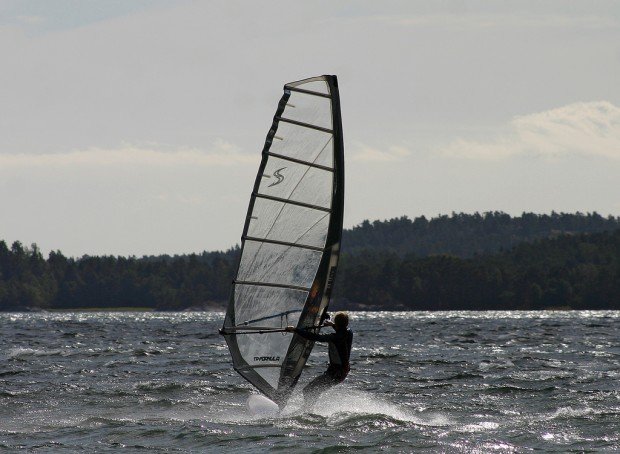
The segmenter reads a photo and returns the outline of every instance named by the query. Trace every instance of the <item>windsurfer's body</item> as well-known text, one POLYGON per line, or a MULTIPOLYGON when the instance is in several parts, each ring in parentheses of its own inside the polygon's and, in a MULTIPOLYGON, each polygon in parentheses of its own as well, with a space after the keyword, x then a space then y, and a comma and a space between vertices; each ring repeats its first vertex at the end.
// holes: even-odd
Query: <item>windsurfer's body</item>
POLYGON ((339 311, 334 318, 334 323, 328 321, 324 322, 324 326, 330 326, 334 328, 335 332, 327 334, 319 334, 302 329, 287 326, 286 330, 297 334, 309 340, 328 343, 329 353, 329 367, 323 374, 317 377, 308 384, 303 390, 304 399, 306 403, 314 403, 320 394, 335 385, 344 381, 350 369, 349 361, 352 344, 353 333, 348 327, 348 314, 339 311))

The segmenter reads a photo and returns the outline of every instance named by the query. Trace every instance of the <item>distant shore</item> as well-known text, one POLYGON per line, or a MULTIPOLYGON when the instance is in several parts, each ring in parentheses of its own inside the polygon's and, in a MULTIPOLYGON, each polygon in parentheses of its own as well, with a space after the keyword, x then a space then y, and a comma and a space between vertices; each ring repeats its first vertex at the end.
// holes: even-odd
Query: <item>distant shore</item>
MULTIPOLYGON (((528 213, 515 217, 499 212, 490 212, 411 219, 404 217, 383 221, 366 222, 344 231, 341 255, 330 305, 331 310, 425 311, 470 310, 620 310, 620 218, 581 213, 540 215, 528 213)), ((241 249, 237 246, 229 250, 177 256, 118 257, 110 256, 70 258, 55 250, 45 259, 36 245, 26 246, 16 241, 10 246, 0 240, 0 311, 68 310, 73 311, 167 311, 224 310, 227 304, 241 249)), ((266 282, 278 282, 278 276, 265 276, 266 282)))

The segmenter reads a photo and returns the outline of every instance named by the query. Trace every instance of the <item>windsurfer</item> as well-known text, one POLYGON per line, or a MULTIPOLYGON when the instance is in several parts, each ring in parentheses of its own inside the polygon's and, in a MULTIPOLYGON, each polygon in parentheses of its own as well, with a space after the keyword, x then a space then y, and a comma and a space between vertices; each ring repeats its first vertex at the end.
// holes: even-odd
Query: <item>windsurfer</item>
POLYGON ((328 343, 329 353, 329 368, 321 375, 312 380, 303 390, 304 400, 306 404, 315 402, 320 394, 335 385, 344 381, 350 369, 349 362, 353 336, 352 330, 348 329, 349 318, 347 312, 338 312, 335 316, 333 322, 326 320, 323 326, 332 326, 336 332, 327 334, 319 334, 306 330, 297 328, 290 326, 286 328, 286 332, 293 332, 309 340, 328 343))

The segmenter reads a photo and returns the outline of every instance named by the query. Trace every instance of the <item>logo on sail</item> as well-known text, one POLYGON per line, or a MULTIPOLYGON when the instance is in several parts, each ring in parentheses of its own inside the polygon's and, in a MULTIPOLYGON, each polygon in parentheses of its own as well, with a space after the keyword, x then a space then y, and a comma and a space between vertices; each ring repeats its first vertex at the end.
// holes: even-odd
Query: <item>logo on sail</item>
POLYGON ((325 293, 327 296, 331 296, 332 287, 334 282, 336 271, 336 267, 332 266, 329 271, 327 283, 325 293))
POLYGON ((274 172, 273 177, 277 178, 277 181, 274 182, 267 187, 271 187, 279 184, 284 181, 285 177, 280 173, 282 170, 286 169, 286 167, 278 169, 274 172))
POLYGON ((259 356, 261 357, 256 356, 255 358, 254 356, 254 361, 272 362, 276 362, 280 361, 280 356, 259 356))

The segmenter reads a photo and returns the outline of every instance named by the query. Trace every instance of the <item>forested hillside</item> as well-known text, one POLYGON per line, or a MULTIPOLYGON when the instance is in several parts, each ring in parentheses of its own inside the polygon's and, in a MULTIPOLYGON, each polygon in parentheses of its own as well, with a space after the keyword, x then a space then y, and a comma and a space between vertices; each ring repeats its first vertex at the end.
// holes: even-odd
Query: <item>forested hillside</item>
POLYGON ((561 236, 518 245, 511 251, 465 259, 447 255, 441 255, 418 258, 411 256, 402 258, 393 253, 370 252, 344 258, 335 293, 337 307, 361 309, 438 310, 491 310, 568 308, 577 309, 620 309, 620 228, 612 232, 561 236))
POLYGON ((441 254, 445 254, 463 257, 492 253, 509 249, 520 243, 565 234, 591 233, 613 230, 620 227, 620 217, 603 217, 596 213, 580 214, 552 213, 548 215, 525 213, 518 217, 513 217, 501 212, 490 212, 481 214, 456 214, 440 216, 428 220, 422 216, 412 220, 406 217, 396 218, 385 221, 363 222, 359 225, 344 232, 344 248, 348 254, 357 254, 363 251, 371 250, 395 253, 400 256, 413 254, 418 257, 441 254))
MULTIPOLYGON (((366 222, 344 233, 342 259, 334 295, 334 307, 357 309, 443 310, 454 309, 539 309, 555 307, 620 309, 620 231, 618 218, 604 218, 596 214, 562 214, 540 215, 526 214, 516 218, 500 213, 442 216, 428 221, 424 218, 366 222)), ((227 299, 239 249, 181 256, 117 257, 113 256, 70 258, 55 250, 45 259, 35 244, 27 248, 17 241, 10 248, 0 240, 0 310, 68 308, 144 307, 162 310, 220 307, 227 299)))
POLYGON ((232 249, 225 253, 217 252, 171 257, 167 256, 135 258, 106 256, 98 257, 67 258, 57 251, 51 252, 46 261, 35 244, 28 249, 16 241, 9 250, 5 242, 0 242, 0 310, 13 310, 23 308, 68 308, 145 307, 163 310, 179 310, 190 307, 203 307, 214 304, 219 305, 227 299, 239 249, 232 249))

